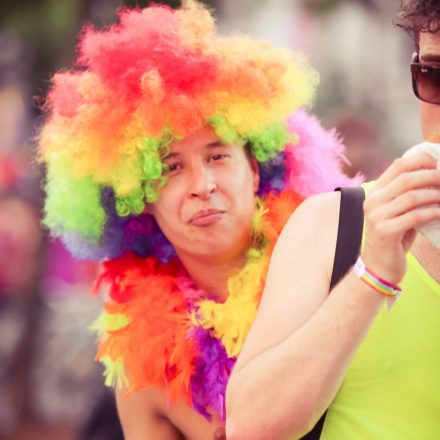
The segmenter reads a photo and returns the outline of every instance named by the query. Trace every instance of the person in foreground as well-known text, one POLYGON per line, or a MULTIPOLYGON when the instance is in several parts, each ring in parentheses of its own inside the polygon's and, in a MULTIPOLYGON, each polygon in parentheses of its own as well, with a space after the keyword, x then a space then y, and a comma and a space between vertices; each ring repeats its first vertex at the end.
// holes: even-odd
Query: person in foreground
MULTIPOLYGON (((358 262, 329 293, 329 282, 332 271, 338 225, 340 194, 335 192, 308 198, 292 215, 281 234, 273 253, 266 283, 258 313, 228 384, 226 436, 229 440, 298 439, 308 433, 328 408, 321 435, 313 438, 387 440, 418 439, 431 440, 440 439, 440 251, 439 247, 440 195, 439 144, 434 155, 424 152, 399 158, 374 182, 365 186, 363 242, 358 262), (419 232, 424 224, 438 222, 430 238, 419 232)), ((424 140, 439 142, 440 118, 440 0, 410 0, 403 3, 397 21, 398 25, 414 33, 416 45, 412 66, 414 90, 420 101, 421 126, 424 140)))
POLYGON ((93 326, 101 335, 97 357, 105 366, 106 384, 116 385, 117 405, 126 439, 209 439, 223 430, 226 383, 256 313, 273 245, 288 216, 306 197, 342 185, 358 184, 341 173, 342 147, 335 133, 326 131, 301 108, 311 103, 318 78, 303 57, 242 36, 218 37, 211 14, 200 4, 189 0, 177 11, 163 6, 119 10, 117 23, 101 31, 87 26, 81 34, 76 70, 56 73, 47 101, 49 114, 40 136, 40 156, 47 165, 45 223, 55 236, 60 236, 76 257, 105 260, 96 288, 105 295, 105 309, 93 326))

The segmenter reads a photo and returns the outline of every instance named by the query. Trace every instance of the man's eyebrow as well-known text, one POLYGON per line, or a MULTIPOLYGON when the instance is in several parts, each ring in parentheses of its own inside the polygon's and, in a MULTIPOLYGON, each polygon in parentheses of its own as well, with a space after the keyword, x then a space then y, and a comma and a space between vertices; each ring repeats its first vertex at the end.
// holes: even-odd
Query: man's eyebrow
MULTIPOLYGON (((228 147, 229 145, 220 140, 216 141, 214 141, 209 143, 205 145, 205 148, 210 149, 221 147, 228 147)), ((178 151, 174 152, 171 152, 163 158, 163 160, 172 159, 178 158, 180 156, 180 152, 176 152, 178 151)))
POLYGON ((172 152, 170 153, 163 158, 163 160, 172 159, 173 159, 179 156, 181 154, 177 152, 172 152))
POLYGON ((419 60, 423 62, 430 62, 439 63, 440 65, 440 54, 431 54, 427 53, 429 54, 424 54, 419 57, 419 60))
POLYGON ((217 141, 216 141, 206 144, 206 148, 211 148, 222 147, 226 147, 229 145, 220 140, 217 141))

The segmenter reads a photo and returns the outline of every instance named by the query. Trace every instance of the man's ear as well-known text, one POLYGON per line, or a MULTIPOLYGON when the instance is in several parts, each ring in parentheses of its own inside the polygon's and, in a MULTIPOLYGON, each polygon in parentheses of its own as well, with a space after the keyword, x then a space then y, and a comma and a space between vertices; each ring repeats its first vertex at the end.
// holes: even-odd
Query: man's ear
POLYGON ((259 188, 260 178, 260 176, 258 161, 254 158, 256 157, 251 156, 250 161, 253 174, 253 185, 254 193, 258 193, 257 192, 259 188))
POLYGON ((413 52, 411 58, 411 62, 415 62, 415 61, 417 58, 418 57, 418 53, 417 52, 413 52))
POLYGON ((152 205, 149 203, 145 203, 145 206, 143 212, 145 214, 153 215, 152 210, 152 205))

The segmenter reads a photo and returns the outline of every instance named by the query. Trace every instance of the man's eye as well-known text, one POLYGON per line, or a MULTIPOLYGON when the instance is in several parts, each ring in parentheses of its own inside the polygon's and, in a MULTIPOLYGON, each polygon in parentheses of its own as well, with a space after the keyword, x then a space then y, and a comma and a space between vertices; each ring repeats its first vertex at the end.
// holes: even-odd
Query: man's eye
POLYGON ((165 174, 170 175, 176 174, 181 168, 181 165, 178 163, 174 163, 170 164, 166 164, 165 174))
POLYGON ((222 153, 218 153, 210 156, 210 160, 214 161, 218 161, 224 159, 225 159, 230 156, 229 155, 222 153))

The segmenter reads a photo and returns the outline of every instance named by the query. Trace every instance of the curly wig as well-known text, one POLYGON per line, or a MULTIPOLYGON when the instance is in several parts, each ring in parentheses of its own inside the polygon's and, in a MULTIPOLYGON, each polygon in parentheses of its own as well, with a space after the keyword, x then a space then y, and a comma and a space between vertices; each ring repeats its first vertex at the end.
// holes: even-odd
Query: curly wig
POLYGON ((285 148, 300 139, 286 122, 286 117, 300 108, 311 104, 319 80, 317 74, 308 64, 304 56, 275 48, 268 43, 251 39, 243 34, 223 37, 216 33, 213 17, 205 7, 193 0, 184 0, 181 8, 176 10, 160 5, 139 9, 122 8, 118 12, 118 22, 104 29, 85 26, 80 34, 75 68, 55 73, 46 102, 48 116, 39 138, 39 157, 47 166, 45 212, 44 224, 51 229, 52 235, 61 237, 75 256, 82 258, 115 258, 128 249, 144 256, 153 255, 165 261, 175 250, 160 232, 152 217, 144 213, 146 203, 156 201, 159 189, 166 183, 166 167, 161 160, 167 155, 169 144, 175 139, 182 139, 208 123, 222 140, 247 145, 259 163, 261 176, 260 194, 285 189, 290 177, 288 168, 294 161, 285 148))

